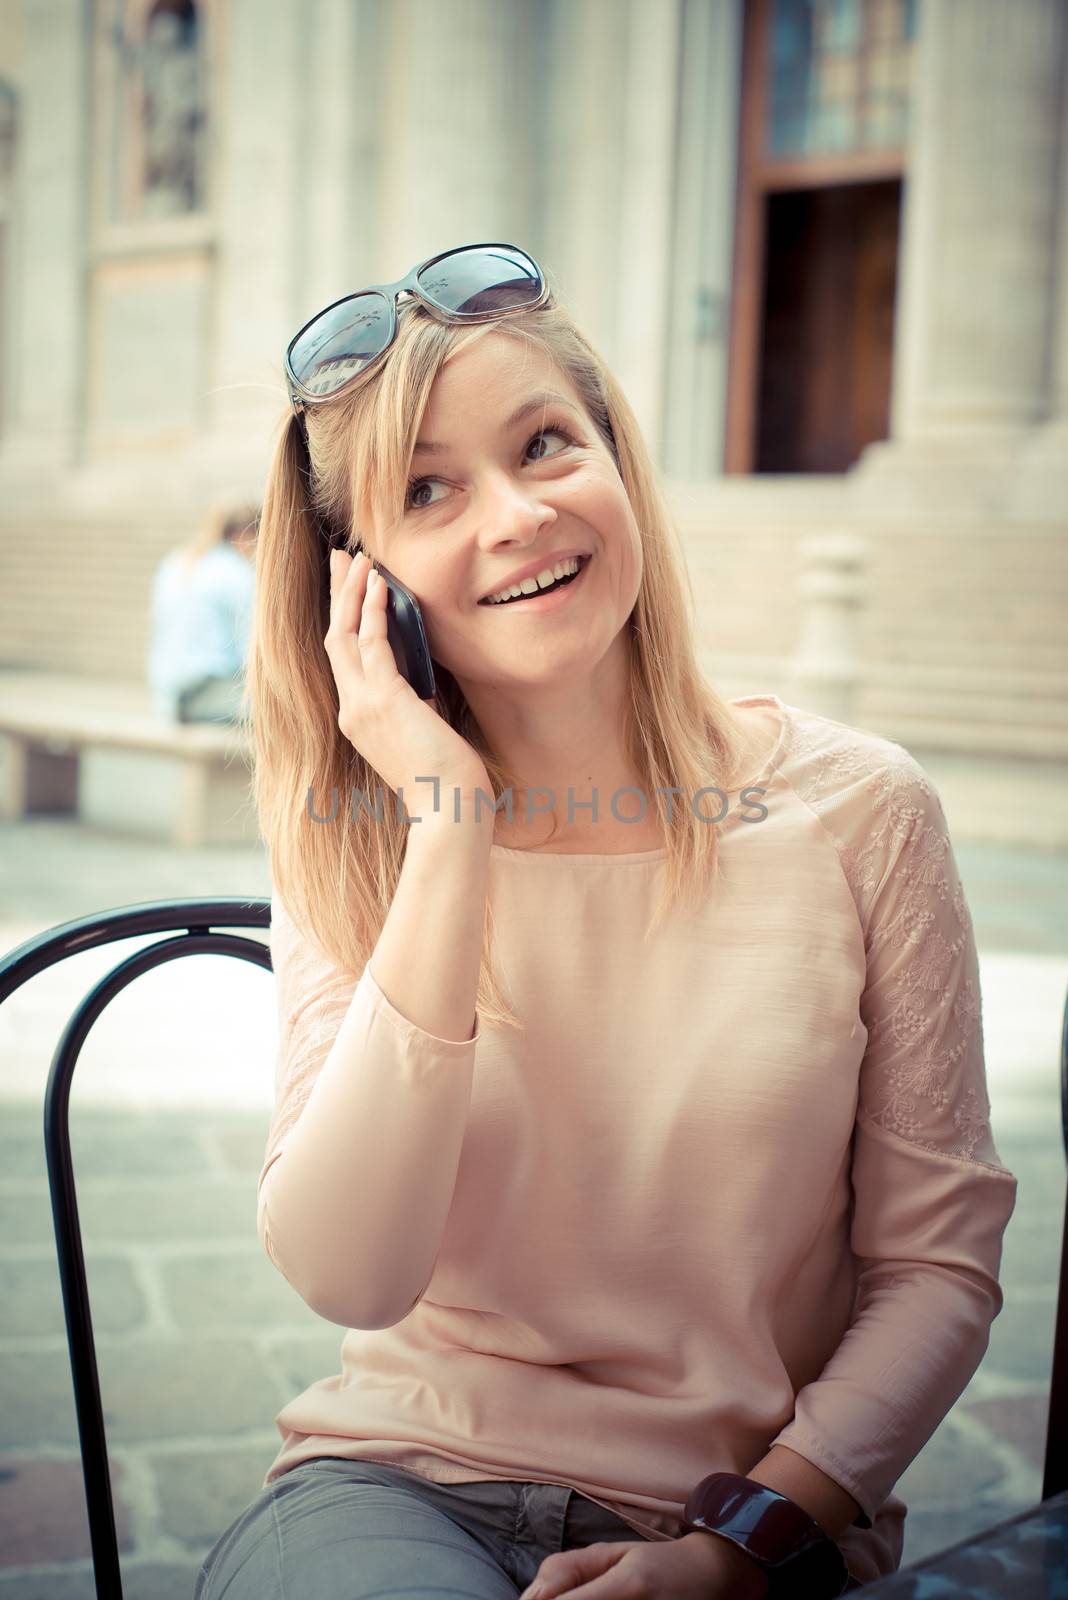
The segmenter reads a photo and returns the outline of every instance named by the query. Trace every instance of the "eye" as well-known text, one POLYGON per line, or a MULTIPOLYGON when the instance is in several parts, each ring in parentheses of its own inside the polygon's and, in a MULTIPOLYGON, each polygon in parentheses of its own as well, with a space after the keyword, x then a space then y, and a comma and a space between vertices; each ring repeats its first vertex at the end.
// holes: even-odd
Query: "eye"
MULTIPOLYGON (((424 476, 410 479, 407 485, 405 504, 405 509, 425 509, 436 502, 426 500, 418 501, 416 497, 423 487, 437 483, 442 480, 424 476)), ((565 440, 567 445, 573 445, 576 441, 568 431, 560 426, 552 425, 537 432, 529 438, 524 450, 524 455, 536 441, 554 433, 565 440)), ((539 455, 534 461, 550 459, 547 455, 539 455)))

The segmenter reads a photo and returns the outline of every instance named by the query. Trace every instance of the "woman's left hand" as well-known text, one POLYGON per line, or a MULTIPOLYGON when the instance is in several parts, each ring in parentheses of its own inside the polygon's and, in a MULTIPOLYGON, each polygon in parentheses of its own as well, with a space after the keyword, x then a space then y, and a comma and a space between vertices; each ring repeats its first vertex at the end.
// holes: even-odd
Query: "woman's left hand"
POLYGON ((533 1582, 519 1600, 546 1600, 566 1596, 568 1600, 758 1600, 766 1591, 769 1579, 755 1561, 731 1542, 716 1535, 698 1532, 670 1541, 642 1540, 592 1544, 586 1547, 553 1553, 543 1561, 533 1582))

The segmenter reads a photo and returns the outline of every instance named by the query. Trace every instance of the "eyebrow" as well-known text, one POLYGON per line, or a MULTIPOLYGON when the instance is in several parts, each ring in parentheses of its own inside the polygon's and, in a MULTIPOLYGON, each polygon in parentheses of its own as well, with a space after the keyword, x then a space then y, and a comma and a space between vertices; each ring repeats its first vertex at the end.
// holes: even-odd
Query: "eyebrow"
MULTIPOLYGON (((533 411, 554 405, 564 406, 577 415, 579 409, 574 403, 563 396, 551 391, 544 391, 533 395, 525 401, 503 421, 501 432, 508 432, 533 411)), ((416 443, 413 454, 439 454, 448 453, 450 446, 430 440, 423 440, 416 443)))

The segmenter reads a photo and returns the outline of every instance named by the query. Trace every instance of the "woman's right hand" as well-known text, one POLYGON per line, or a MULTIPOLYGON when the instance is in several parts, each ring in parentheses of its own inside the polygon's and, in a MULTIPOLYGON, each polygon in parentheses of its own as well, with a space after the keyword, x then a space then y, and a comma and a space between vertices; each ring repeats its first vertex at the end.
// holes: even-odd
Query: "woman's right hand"
MULTIPOLYGON (((330 623, 324 642, 339 694, 338 727, 393 792, 401 791, 409 816, 434 817, 434 776, 440 780, 439 816, 454 818, 453 787, 469 798, 480 787, 490 799, 482 804, 480 816, 492 822, 492 786, 480 754, 438 714, 430 701, 422 701, 398 669, 387 634, 387 585, 380 575, 368 591, 369 558, 361 553, 354 558, 344 551, 334 550, 330 557, 330 623)), ((475 815, 470 804, 463 804, 461 816, 475 815)))

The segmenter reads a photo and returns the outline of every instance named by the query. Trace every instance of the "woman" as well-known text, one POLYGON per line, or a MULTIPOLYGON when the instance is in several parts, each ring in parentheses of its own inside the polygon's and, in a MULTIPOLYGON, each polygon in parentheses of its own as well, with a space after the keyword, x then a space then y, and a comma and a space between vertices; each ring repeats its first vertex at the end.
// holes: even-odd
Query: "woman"
POLYGON ((198 535, 189 543, 168 553, 154 572, 151 599, 151 637, 145 664, 156 714, 180 722, 233 722, 241 719, 245 686, 244 674, 253 605, 257 508, 229 500, 216 505, 198 535))
POLYGON ((890 1492, 978 1368, 1003 1299, 996 1274, 1017 1185, 989 1131, 975 940, 938 795, 917 761, 896 743, 760 694, 725 702, 699 675, 683 558, 626 397, 529 258, 510 246, 472 246, 320 313, 290 344, 287 373, 293 405, 270 472, 261 527, 255 649, 250 657, 258 802, 274 880, 271 946, 281 1011, 277 1099, 259 1184, 258 1232, 273 1262, 313 1310, 344 1328, 339 1374, 314 1383, 277 1416, 282 1445, 260 1494, 214 1545, 197 1583, 199 1600, 267 1593, 510 1596, 538 1577, 538 1593, 592 1599, 842 1593, 900 1565, 905 1505, 890 1492), (385 584, 369 582, 370 557, 418 597, 434 664, 436 696, 421 701, 397 669, 387 634, 385 584), (518 599, 514 580, 531 571, 571 580, 549 596, 518 599))

